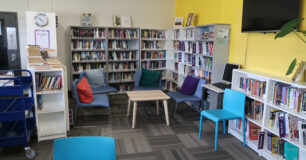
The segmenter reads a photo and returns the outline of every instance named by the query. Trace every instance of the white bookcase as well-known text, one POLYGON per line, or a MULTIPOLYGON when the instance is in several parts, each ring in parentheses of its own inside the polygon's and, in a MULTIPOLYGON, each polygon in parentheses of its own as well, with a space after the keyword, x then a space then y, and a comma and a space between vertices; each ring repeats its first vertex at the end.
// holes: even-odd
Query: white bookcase
MULTIPOLYGON (((250 140, 248 136, 249 134, 249 125, 247 125, 246 132, 246 144, 260 155, 267 159, 272 160, 276 160, 283 159, 281 155, 276 154, 272 154, 267 148, 267 133, 269 132, 279 137, 279 133, 278 129, 271 128, 269 127, 270 117, 270 113, 271 109, 277 109, 287 113, 290 116, 296 117, 300 120, 306 120, 306 114, 299 113, 292 110, 284 106, 275 105, 272 100, 274 93, 274 87, 276 83, 280 83, 299 89, 306 89, 306 82, 300 82, 296 83, 287 78, 280 77, 269 74, 259 72, 250 70, 234 70, 232 80, 232 89, 245 93, 247 97, 253 100, 261 102, 264 104, 263 116, 262 120, 256 120, 249 118, 251 117, 246 117, 246 122, 250 121, 260 127, 262 132, 265 132, 265 136, 263 149, 258 150, 258 140, 250 140), (265 90, 265 94, 261 97, 253 95, 240 88, 240 78, 247 78, 259 81, 265 82, 266 84, 265 90)), ((236 119, 229 122, 228 132, 237 138, 242 142, 242 131, 238 129, 236 123, 237 123, 236 119)), ((306 159, 306 146, 297 141, 290 140, 287 138, 281 138, 284 140, 298 147, 299 149, 299 159, 302 160, 306 159)))
POLYGON ((39 70, 34 70, 33 68, 29 68, 33 76, 34 88, 35 109, 36 119, 37 131, 38 141, 40 141, 58 138, 65 137, 67 136, 66 131, 69 130, 68 106, 68 98, 67 100, 68 95, 66 75, 65 66, 64 69, 39 70), (37 86, 38 88, 36 76, 39 74, 45 76, 62 76, 62 89, 53 90, 37 91, 37 86))
POLYGON ((141 69, 144 68, 151 70, 161 71, 162 75, 163 85, 163 89, 166 89, 166 82, 165 84, 167 66, 166 64, 167 58, 166 60, 167 55, 166 42, 167 39, 166 34, 166 30, 162 29, 141 29, 140 49, 140 53, 141 69))
POLYGON ((186 76, 189 75, 196 76, 207 80, 208 83, 213 83, 222 81, 222 75, 225 64, 228 60, 229 41, 229 37, 230 25, 226 24, 208 24, 210 25, 205 25, 188 27, 169 29, 167 35, 168 39, 166 47, 167 47, 167 68, 169 72, 167 75, 170 85, 170 90, 175 90, 176 87, 182 85, 186 76))

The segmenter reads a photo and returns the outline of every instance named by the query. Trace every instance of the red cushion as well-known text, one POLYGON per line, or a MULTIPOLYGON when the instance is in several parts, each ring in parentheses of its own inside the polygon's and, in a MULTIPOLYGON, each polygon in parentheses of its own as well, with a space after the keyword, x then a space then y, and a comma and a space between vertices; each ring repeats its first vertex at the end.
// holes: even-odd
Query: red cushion
POLYGON ((84 103, 90 104, 94 99, 92 90, 86 78, 84 76, 81 81, 78 83, 77 88, 78 93, 80 101, 84 103))

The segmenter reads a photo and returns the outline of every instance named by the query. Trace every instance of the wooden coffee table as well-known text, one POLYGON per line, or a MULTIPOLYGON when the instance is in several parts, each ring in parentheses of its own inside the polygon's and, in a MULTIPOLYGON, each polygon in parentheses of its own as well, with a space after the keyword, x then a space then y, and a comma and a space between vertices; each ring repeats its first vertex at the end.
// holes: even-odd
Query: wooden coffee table
POLYGON ((167 100, 171 98, 166 94, 160 90, 147 90, 145 91, 129 91, 127 92, 128 98, 128 102, 127 117, 129 117, 129 115, 131 103, 132 102, 134 103, 133 114, 132 128, 135 128, 136 118, 137 108, 137 104, 138 102, 147 101, 156 101, 156 105, 157 115, 159 115, 159 101, 163 101, 164 108, 165 112, 166 122, 167 126, 169 126, 169 122, 168 109, 167 100))

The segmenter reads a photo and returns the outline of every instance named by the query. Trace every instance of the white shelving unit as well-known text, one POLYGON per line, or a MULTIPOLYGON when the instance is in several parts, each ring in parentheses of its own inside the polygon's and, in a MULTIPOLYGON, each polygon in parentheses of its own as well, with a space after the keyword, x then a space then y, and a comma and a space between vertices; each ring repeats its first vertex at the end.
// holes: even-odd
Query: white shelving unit
POLYGON ((67 136, 66 131, 69 130, 68 107, 68 95, 65 67, 62 69, 40 70, 35 70, 31 67, 30 69, 33 76, 34 88, 35 109, 37 130, 38 141, 40 141, 58 138, 65 137, 67 136), (37 90, 36 77, 39 73, 45 76, 62 76, 62 88, 58 90, 39 91, 37 90), (41 97, 41 101, 40 107, 38 102, 41 97))
POLYGON ((166 62, 167 53, 166 46, 166 41, 167 39, 166 34, 166 30, 162 29, 141 29, 140 52, 141 69, 144 68, 152 70, 160 71, 162 73, 163 85, 163 89, 166 89, 166 84, 164 80, 165 79, 167 67, 166 62))
POLYGON ((208 84, 209 83, 221 82, 224 66, 228 59, 229 41, 229 37, 230 25, 226 24, 210 24, 208 25, 196 26, 179 28, 179 29, 176 28, 168 30, 167 53, 167 69, 169 70, 168 77, 171 89, 174 89, 178 86, 182 85, 186 76, 189 75, 196 76, 207 80, 208 84))
MULTIPOLYGON (((293 116, 298 118, 301 120, 306 120, 306 114, 298 113, 290 109, 283 107, 285 106, 280 106, 273 104, 272 100, 274 91, 274 87, 276 83, 280 83, 300 89, 306 89, 306 82, 294 82, 289 79, 282 77, 275 76, 270 74, 249 70, 234 70, 232 80, 232 89, 245 93, 245 91, 240 88, 240 77, 248 78, 264 82, 266 82, 265 93, 262 97, 255 96, 250 94, 251 93, 246 93, 247 97, 253 100, 262 102, 264 105, 263 116, 263 120, 254 120, 246 116, 247 121, 249 121, 259 126, 262 132, 265 132, 264 146, 263 149, 258 150, 258 141, 250 140, 248 137, 248 127, 246 133, 246 144, 260 155, 267 159, 272 160, 278 160, 283 159, 281 155, 273 154, 267 149, 267 133, 269 132, 279 137, 279 133, 278 129, 270 128, 269 123, 270 113, 271 109, 277 109, 287 113, 289 116, 293 116)), ((306 159, 306 146, 303 145, 296 141, 289 140, 288 138, 281 138, 284 140, 294 145, 299 148, 299 160, 303 160, 306 159)), ((238 130, 235 123, 238 122, 234 120, 229 122, 228 132, 237 138, 242 142, 242 131, 238 130)))

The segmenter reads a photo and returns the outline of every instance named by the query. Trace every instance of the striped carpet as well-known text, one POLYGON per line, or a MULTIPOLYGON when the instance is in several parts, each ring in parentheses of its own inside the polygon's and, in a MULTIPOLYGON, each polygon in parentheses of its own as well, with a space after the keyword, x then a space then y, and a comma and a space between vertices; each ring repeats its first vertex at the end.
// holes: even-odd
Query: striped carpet
MULTIPOLYGON (((218 151, 214 153, 214 123, 205 119, 203 127, 203 133, 202 140, 198 139, 199 113, 194 111, 186 105, 182 104, 179 105, 177 114, 173 114, 174 103, 169 100, 170 124, 169 128, 165 123, 165 119, 163 107, 160 107, 160 116, 156 114, 155 104, 148 102, 139 104, 137 115, 137 121, 135 130, 131 128, 132 121, 132 117, 126 118, 127 98, 125 95, 110 96, 112 117, 110 122, 108 115, 98 115, 106 110, 97 108, 86 110, 80 110, 80 114, 84 114, 77 117, 78 125, 99 125, 99 127, 89 128, 73 128, 68 132, 68 136, 106 136, 115 138, 117 159, 120 160, 252 160, 263 159, 249 148, 243 146, 241 142, 229 134, 223 135, 222 128, 219 129, 218 142, 218 151)), ((31 141, 31 145, 36 151, 36 160, 52 160, 53 148, 53 140, 45 141, 37 143, 35 139, 31 141)), ((0 148, 0 159, 11 160, 25 160, 23 147, 13 147, 11 148, 0 148)), ((70 101, 70 107, 75 108, 75 103, 70 101)))

